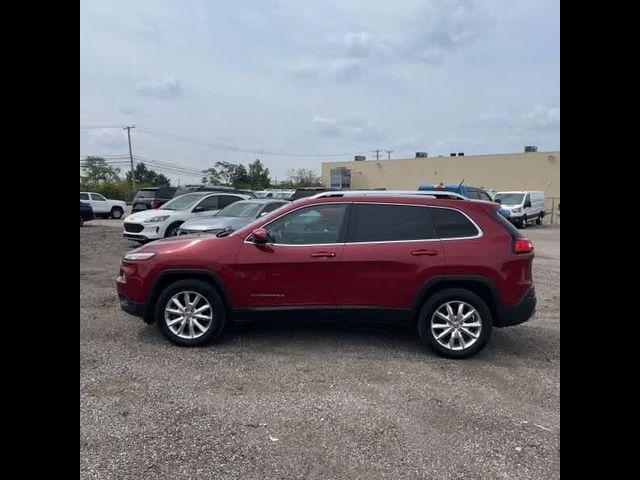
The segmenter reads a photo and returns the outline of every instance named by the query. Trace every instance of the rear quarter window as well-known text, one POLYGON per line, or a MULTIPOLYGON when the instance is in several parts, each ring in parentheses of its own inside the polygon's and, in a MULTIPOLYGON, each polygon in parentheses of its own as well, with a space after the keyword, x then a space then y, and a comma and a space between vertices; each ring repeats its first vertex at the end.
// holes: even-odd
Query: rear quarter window
POLYGON ((455 238, 461 238, 474 237, 480 234, 477 228, 465 215, 458 211, 453 209, 430 207, 429 211, 433 220, 436 231, 440 239, 455 238))

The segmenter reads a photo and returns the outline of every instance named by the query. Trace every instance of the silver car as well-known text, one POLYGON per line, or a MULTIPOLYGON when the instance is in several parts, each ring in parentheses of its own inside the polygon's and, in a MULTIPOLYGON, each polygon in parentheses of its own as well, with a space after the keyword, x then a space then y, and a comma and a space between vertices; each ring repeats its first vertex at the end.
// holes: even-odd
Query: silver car
POLYGON ((239 201, 234 203, 223 209, 214 216, 203 218, 198 218, 184 222, 179 228, 178 235, 199 234, 216 234, 226 230, 231 231, 236 230, 273 211, 281 207, 290 203, 289 201, 273 199, 274 198, 264 198, 239 201))

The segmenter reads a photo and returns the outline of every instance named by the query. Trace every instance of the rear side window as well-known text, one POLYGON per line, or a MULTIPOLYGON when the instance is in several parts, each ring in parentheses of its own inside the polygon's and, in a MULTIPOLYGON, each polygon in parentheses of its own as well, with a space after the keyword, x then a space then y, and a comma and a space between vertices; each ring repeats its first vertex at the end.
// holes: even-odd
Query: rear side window
POLYGON ((478 191, 470 189, 469 189, 467 193, 468 198, 471 199, 480 199, 480 195, 479 197, 478 191))
POLYGON ((439 238, 458 238, 473 237, 477 236, 479 232, 475 225, 464 215, 460 212, 456 210, 443 208, 437 208, 433 207, 429 209, 439 238))
POLYGON ((436 237, 432 222, 425 207, 417 206, 387 205, 375 204, 355 204, 347 238, 347 242, 366 242, 432 239, 436 237))
POLYGON ((85 193, 80 193, 80 200, 89 200, 89 194, 85 193))

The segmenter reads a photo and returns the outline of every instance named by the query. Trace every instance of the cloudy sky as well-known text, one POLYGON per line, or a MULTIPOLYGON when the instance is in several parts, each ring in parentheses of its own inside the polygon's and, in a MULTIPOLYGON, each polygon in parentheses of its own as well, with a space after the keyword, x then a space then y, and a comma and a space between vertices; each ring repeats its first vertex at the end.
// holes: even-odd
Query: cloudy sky
POLYGON ((135 124, 132 136, 134 155, 165 165, 163 172, 177 182, 198 182, 197 171, 222 160, 245 164, 259 157, 281 181, 291 167, 310 167, 319 172, 321 161, 349 159, 356 153, 372 156, 371 149, 393 150, 392 158, 412 157, 417 150, 434 155, 462 152, 468 154, 521 152, 524 145, 536 145, 542 150, 560 149, 559 64, 559 0, 322 0, 218 0, 81 0, 80 128, 80 157, 91 155, 121 156, 128 153, 125 130, 113 127, 135 124), (182 165, 181 173, 168 165, 182 165))

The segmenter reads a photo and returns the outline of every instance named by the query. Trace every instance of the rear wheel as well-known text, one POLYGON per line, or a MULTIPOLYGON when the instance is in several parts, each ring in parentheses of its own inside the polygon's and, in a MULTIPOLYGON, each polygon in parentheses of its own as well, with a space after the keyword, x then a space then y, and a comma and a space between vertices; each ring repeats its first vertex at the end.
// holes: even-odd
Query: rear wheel
POLYGON ((425 302, 419 315, 418 324, 419 334, 422 342, 439 355, 449 358, 461 359, 470 357, 478 352, 485 346, 489 339, 492 331, 493 321, 490 310, 484 301, 476 294, 468 290, 457 288, 451 288, 437 292, 425 302))
POLYGON ((214 287, 202 281, 194 279, 184 279, 169 285, 160 295, 155 306, 155 320, 159 329, 164 336, 173 343, 182 346, 200 346, 208 344, 220 336, 226 324, 226 310, 222 299, 214 287))

